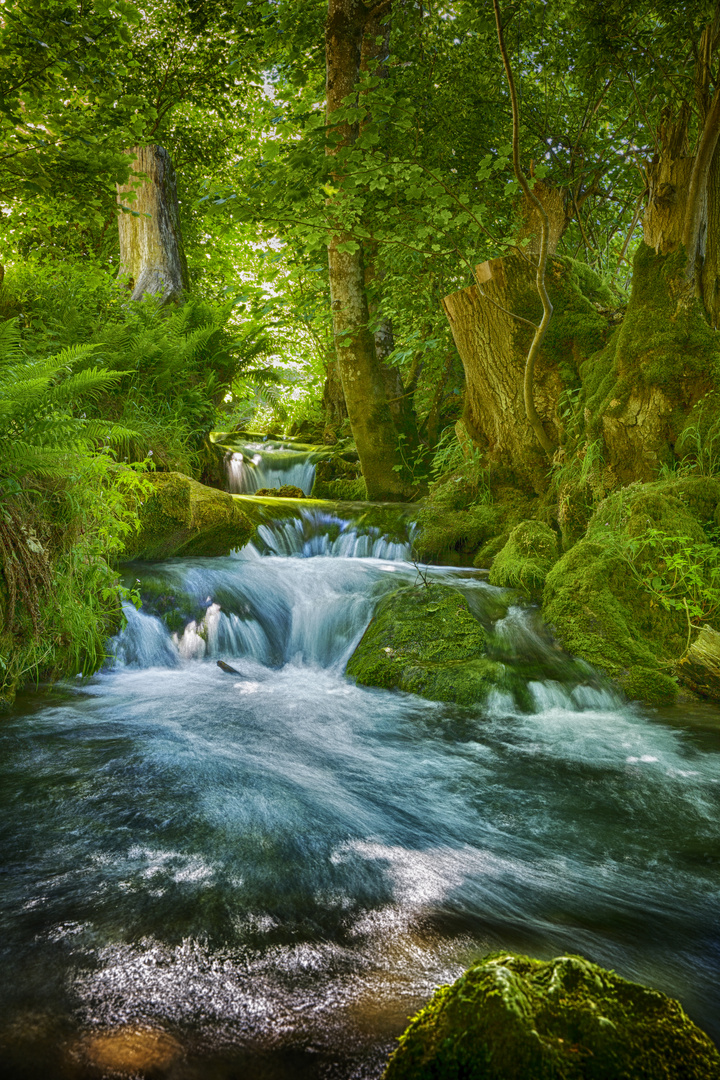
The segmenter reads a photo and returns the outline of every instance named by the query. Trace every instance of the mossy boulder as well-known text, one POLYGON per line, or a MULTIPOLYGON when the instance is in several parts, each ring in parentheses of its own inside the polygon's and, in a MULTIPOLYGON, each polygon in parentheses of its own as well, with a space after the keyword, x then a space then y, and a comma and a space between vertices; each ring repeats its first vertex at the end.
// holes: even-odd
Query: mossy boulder
POLYGON ((440 987, 428 1005, 411 1021, 384 1073, 385 1080, 612 1080, 720 1080, 720 1055, 710 1038, 689 1019, 678 1002, 652 989, 624 979, 578 956, 566 955, 544 963, 518 954, 494 954, 473 966, 451 986, 440 987))
POLYGON ((565 648, 615 678, 629 696, 657 704, 674 700, 678 684, 671 670, 685 650, 687 639, 687 615, 681 603, 667 606, 647 584, 663 575, 666 555, 681 552, 689 559, 693 545, 708 545, 709 537, 704 526, 713 526, 720 497, 720 481, 693 476, 645 484, 637 483, 619 490, 599 504, 590 521, 585 537, 567 552, 548 573, 543 594, 543 614, 565 648))
POLYGON ((480 702, 490 689, 504 680, 505 667, 484 655, 488 636, 470 611, 466 599, 460 591, 448 586, 434 584, 400 589, 384 597, 377 606, 373 619, 349 661, 346 673, 362 685, 403 690, 434 700, 470 705, 480 702))
POLYGON ((418 559, 424 562, 438 562, 442 564, 451 564, 462 560, 462 556, 469 557, 464 561, 470 561, 474 553, 500 530, 497 511, 492 505, 478 504, 461 510, 442 509, 439 513, 437 506, 424 507, 419 516, 420 530, 414 544, 414 551, 418 559))
POLYGON ((488 581, 493 585, 521 590, 531 598, 539 599, 548 573, 559 557, 558 539, 554 531, 542 521, 530 520, 521 523, 511 531, 505 544, 493 559, 488 581))
POLYGON ((355 460, 350 461, 338 454, 317 462, 312 493, 312 498, 342 501, 364 501, 367 497, 366 486, 361 471, 359 462, 355 460))
POLYGON ((231 494, 206 486, 180 473, 156 473, 152 478, 155 489, 140 508, 140 530, 126 539, 125 555, 127 559, 157 560, 175 556, 222 556, 242 547, 251 539, 255 528, 231 494))

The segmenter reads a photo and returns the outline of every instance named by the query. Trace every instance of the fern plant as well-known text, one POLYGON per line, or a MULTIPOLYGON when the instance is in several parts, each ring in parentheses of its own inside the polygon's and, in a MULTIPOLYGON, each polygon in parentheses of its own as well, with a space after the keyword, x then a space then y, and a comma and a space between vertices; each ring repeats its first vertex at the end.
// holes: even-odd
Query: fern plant
POLYGON ((93 399, 117 385, 123 374, 91 365, 93 345, 64 348, 52 357, 27 356, 15 321, 0 324, 0 620, 0 700, 11 698, 17 684, 30 677, 94 670, 104 657, 104 641, 118 614, 120 593, 111 561, 122 549, 124 536, 137 525, 136 503, 144 495, 147 483, 138 470, 118 465, 111 447, 128 442, 134 432, 87 416, 84 410, 93 399))

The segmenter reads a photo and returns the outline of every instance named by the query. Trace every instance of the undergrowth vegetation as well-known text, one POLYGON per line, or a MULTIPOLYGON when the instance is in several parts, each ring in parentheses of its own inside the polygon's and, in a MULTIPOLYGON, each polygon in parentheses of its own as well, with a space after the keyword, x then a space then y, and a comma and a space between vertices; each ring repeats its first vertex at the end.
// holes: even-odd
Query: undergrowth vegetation
POLYGON ((214 463, 208 433, 218 425, 237 375, 262 378, 260 362, 265 346, 260 326, 233 327, 231 306, 194 299, 165 312, 152 298, 129 305, 126 291, 104 272, 65 266, 12 268, 0 290, 0 555, 3 576, 0 588, 0 700, 11 700, 16 688, 30 681, 96 670, 105 657, 105 641, 119 624, 122 590, 114 566, 138 522, 137 507, 149 492, 148 470, 178 470, 198 477, 214 463))

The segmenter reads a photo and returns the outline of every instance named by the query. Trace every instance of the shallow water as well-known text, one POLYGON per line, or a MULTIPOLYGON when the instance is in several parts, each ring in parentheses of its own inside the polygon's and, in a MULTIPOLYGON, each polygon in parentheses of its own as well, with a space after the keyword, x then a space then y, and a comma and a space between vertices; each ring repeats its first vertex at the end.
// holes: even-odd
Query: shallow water
POLYGON ((463 586, 479 619, 494 630, 495 655, 529 673, 523 694, 496 693, 480 708, 462 709, 351 685, 343 676, 344 664, 369 619, 375 596, 401 583, 423 584, 399 548, 382 550, 395 559, 359 557, 348 525, 343 552, 318 523, 314 555, 306 550, 307 530, 268 529, 261 548, 242 556, 131 567, 149 599, 145 612, 130 611, 114 668, 83 682, 26 698, 0 729, 2 859, 0 1041, 8 1077, 131 1075, 138 1062, 172 1077, 378 1077, 394 1038, 436 985, 454 979, 472 960, 495 948, 522 949, 544 957, 569 949, 681 998, 691 1016, 719 1040, 720 790, 720 713, 710 707, 649 713, 619 700, 588 670, 560 654, 534 618, 471 572, 432 568, 429 576, 463 586), (153 614, 169 607, 184 613, 174 634, 153 614), (215 666, 218 657, 238 669, 233 676, 215 666))

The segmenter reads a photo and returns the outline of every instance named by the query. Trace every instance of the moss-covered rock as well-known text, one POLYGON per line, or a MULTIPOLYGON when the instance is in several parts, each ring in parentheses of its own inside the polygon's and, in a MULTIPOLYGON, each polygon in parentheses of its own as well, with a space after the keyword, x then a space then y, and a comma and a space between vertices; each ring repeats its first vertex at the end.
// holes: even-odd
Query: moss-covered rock
POLYGON ((547 963, 516 954, 495 954, 472 967, 453 985, 439 988, 430 1002, 411 1022, 383 1073, 386 1080, 602 1080, 720 1080, 720 1055, 711 1040, 689 1019, 678 1002, 657 991, 629 981, 578 956, 562 956, 547 963))
POLYGON ((713 526, 720 497, 720 481, 699 477, 686 477, 646 484, 634 484, 613 493, 598 506, 589 523, 586 536, 561 558, 548 574, 543 595, 543 615, 567 650, 586 660, 619 681, 628 696, 654 703, 673 701, 678 687, 671 668, 685 650, 687 639, 687 615, 681 604, 666 606, 646 583, 662 579, 665 557, 674 552, 690 552, 693 546, 709 543, 704 526, 713 526), (652 538, 664 537, 661 546, 652 538), (653 540, 644 546, 642 537, 653 540))
POLYGON ((555 532, 546 524, 535 519, 521 523, 511 531, 507 541, 493 560, 489 578, 491 584, 520 590, 532 598, 539 598, 548 573, 559 557, 558 541, 555 532))
POLYGON ((496 536, 492 537, 482 545, 473 560, 473 566, 477 568, 484 569, 490 568, 494 559, 507 542, 509 533, 503 532, 496 536))
POLYGON ((370 624, 347 665, 347 674, 362 685, 403 690, 435 700, 470 705, 482 700, 490 688, 504 680, 505 666, 485 656, 486 633, 471 613, 465 598, 460 591, 448 586, 434 584, 401 589, 386 596, 380 601, 370 624))
POLYGON ((312 498, 335 501, 364 501, 368 498, 365 482, 362 476, 357 477, 324 481, 316 479, 312 491, 312 498))
POLYGON ((221 556, 244 546, 253 535, 254 527, 231 495, 203 485, 181 473, 157 473, 153 478, 154 491, 140 508, 140 531, 126 540, 125 558, 154 560, 175 556, 221 556))
POLYGON ((339 453, 323 460, 317 461, 314 484, 312 491, 312 498, 345 501, 364 501, 367 497, 366 486, 361 471, 359 461, 355 460, 348 460, 339 453))
POLYGON ((676 666, 676 672, 683 683, 693 691, 714 701, 720 701, 720 634, 710 626, 704 626, 691 646, 676 666))
POLYGON ((414 552, 420 561, 452 564, 467 556, 466 561, 470 561, 474 553, 490 539, 494 537, 500 528, 497 511, 492 505, 477 504, 463 510, 445 510, 439 513, 435 507, 424 508, 419 515, 420 531, 414 543, 414 552))
POLYGON ((674 700, 676 686, 667 669, 663 670, 662 661, 668 661, 681 650, 684 617, 651 604, 651 598, 643 589, 625 558, 609 545, 583 539, 563 556, 548 574, 543 595, 543 614, 566 650, 592 664, 624 685, 629 696, 656 703, 674 700))
POLYGON ((254 494, 259 497, 266 496, 281 498, 306 498, 305 493, 301 488, 294 485, 283 485, 276 488, 261 488, 256 490, 254 494))

